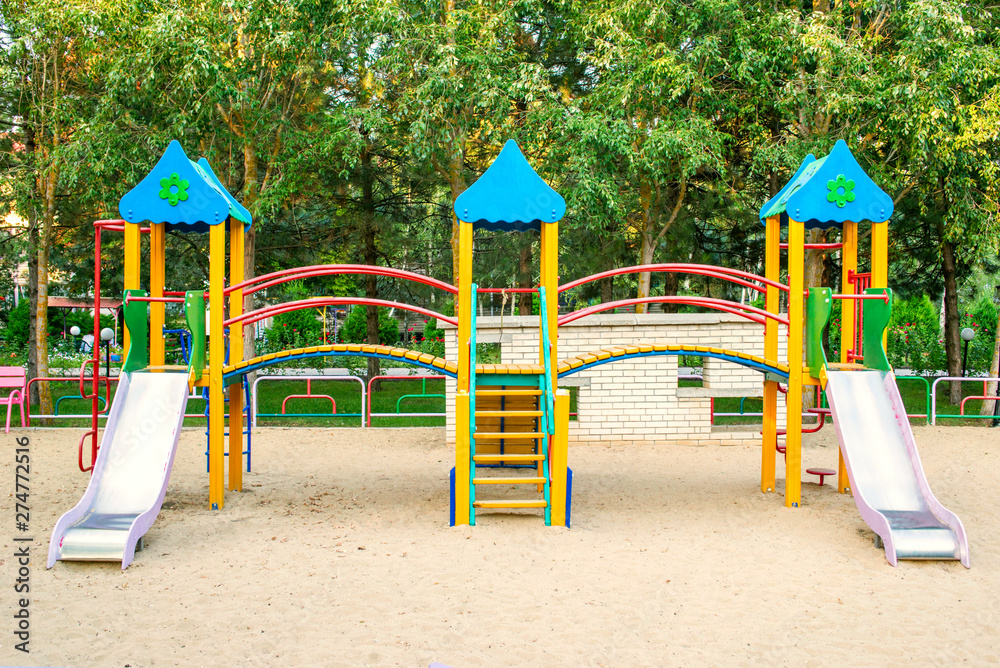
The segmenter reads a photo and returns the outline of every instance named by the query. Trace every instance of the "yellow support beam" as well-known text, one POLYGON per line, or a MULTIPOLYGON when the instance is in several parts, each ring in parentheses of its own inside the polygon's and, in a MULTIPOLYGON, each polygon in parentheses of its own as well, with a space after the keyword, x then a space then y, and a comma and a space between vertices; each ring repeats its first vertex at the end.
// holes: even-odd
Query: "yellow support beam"
MULTIPOLYGON (((842 294, 855 294, 855 285, 850 277, 857 272, 858 258, 858 226, 856 222, 847 221, 842 224, 842 249, 841 253, 842 269, 841 290, 842 294)), ((855 301, 851 300, 841 300, 841 319, 842 325, 840 363, 845 364, 852 363, 848 353, 854 346, 856 338, 855 301)), ((845 493, 849 485, 849 479, 843 454, 838 448, 839 455, 838 470, 838 489, 839 493, 845 493)), ((861 351, 852 351, 859 354, 861 351)))
MULTIPOLYGON (((888 288, 887 278, 888 268, 888 222, 883 223, 873 223, 871 227, 871 288, 888 288)), ((887 348, 887 337, 888 329, 883 334, 883 346, 887 348)))
MULTIPOLYGON (((141 277, 141 257, 140 224, 126 222, 124 234, 124 290, 139 289, 141 277)), ((130 334, 125 327, 123 343, 124 360, 127 356, 130 344, 130 334)))
POLYGON ((469 488, 470 466, 470 432, 468 428, 469 424, 469 396, 467 391, 457 391, 456 396, 455 473, 454 496, 455 515, 454 520, 455 525, 468 525, 470 521, 470 493, 469 488))
POLYGON ((224 415, 225 409, 223 380, 223 372, 225 348, 224 341, 224 289, 226 249, 225 238, 226 230, 224 225, 217 224, 210 227, 210 276, 209 369, 209 494, 210 508, 221 510, 224 506, 225 487, 224 482, 225 471, 224 440, 224 415))
POLYGON ((550 482, 550 497, 551 505, 550 518, 552 526, 566 526, 568 450, 568 430, 570 395, 569 390, 556 390, 555 403, 555 433, 550 440, 549 456, 550 482))
POLYGON ((801 422, 803 375, 804 280, 804 224, 788 219, 788 264, 789 298, 788 313, 789 319, 788 354, 789 376, 786 398, 786 451, 785 456, 786 480, 785 507, 798 507, 801 495, 801 422))
MULTIPOLYGON (((150 265, 149 270, 150 296, 160 298, 164 296, 165 276, 165 223, 155 223, 150 225, 150 265)), ((163 331, 165 320, 165 303, 152 302, 150 306, 150 327, 149 360, 151 365, 157 366, 165 364, 165 345, 163 331)))
POLYGON ((458 302, 455 309, 458 319, 457 335, 458 339, 458 368, 457 391, 468 393, 470 380, 470 352, 468 348, 471 332, 471 302, 473 235, 473 229, 470 223, 459 222, 459 263, 458 302))
MULTIPOLYGON (((243 454, 243 386, 242 379, 229 388, 229 462, 228 490, 242 491, 243 454)), ((230 219, 230 285, 237 285, 244 281, 244 227, 242 222, 230 219)), ((239 364, 243 359, 243 327, 241 322, 230 327, 229 338, 229 365, 239 364)), ((229 316, 235 317, 243 314, 243 290, 239 289, 231 293, 229 299, 229 316)), ((247 419, 247 430, 251 426, 247 419)))
MULTIPOLYGON (((558 359, 557 350, 558 322, 558 222, 541 224, 540 265, 540 285, 545 288, 548 308, 548 325, 549 342, 551 346, 550 354, 552 379, 552 388, 557 386, 557 377, 556 360, 558 359)), ((544 350, 540 348, 539 364, 544 364, 544 350)))
POLYGON ((470 344, 472 320, 471 306, 472 302, 472 269, 474 232, 471 224, 459 221, 459 258, 458 297, 455 311, 458 318, 457 339, 457 390, 455 396, 455 499, 455 525, 466 525, 470 523, 471 514, 469 485, 471 464, 470 383, 470 344))
MULTIPOLYGON (((772 492, 775 488, 776 473, 777 417, 777 405, 778 383, 773 380, 764 380, 762 453, 761 458, 761 491, 765 493, 772 492)), ((775 216, 766 219, 765 278, 775 281, 780 281, 780 218, 775 216)), ((764 359, 778 361, 779 322, 768 318, 765 325, 765 336, 764 359)), ((768 312, 777 314, 779 309, 779 288, 768 285, 765 296, 765 307, 768 312)))

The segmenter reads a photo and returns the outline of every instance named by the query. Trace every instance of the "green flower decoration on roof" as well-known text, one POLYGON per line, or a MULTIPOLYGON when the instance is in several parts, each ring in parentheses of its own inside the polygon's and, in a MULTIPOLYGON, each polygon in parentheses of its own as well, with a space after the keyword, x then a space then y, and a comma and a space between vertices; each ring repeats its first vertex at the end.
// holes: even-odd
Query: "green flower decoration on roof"
POLYGON ((175 206, 181 201, 186 201, 188 197, 187 189, 190 184, 188 180, 183 179, 175 172, 168 178, 160 178, 161 189, 159 193, 159 197, 169 201, 170 206, 175 206))
POLYGON ((835 180, 829 180, 827 184, 829 192, 826 199, 830 202, 835 202, 842 209, 847 203, 855 201, 855 194, 853 191, 855 187, 855 181, 849 180, 841 173, 835 180))

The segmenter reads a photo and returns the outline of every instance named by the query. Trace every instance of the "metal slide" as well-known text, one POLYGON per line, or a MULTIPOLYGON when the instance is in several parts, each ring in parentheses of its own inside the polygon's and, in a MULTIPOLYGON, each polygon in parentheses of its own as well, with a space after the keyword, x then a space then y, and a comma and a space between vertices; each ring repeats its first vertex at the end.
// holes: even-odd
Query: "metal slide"
POLYGON ((80 502, 56 522, 50 542, 47 568, 52 568, 57 560, 96 561, 121 561, 123 570, 132 562, 137 543, 155 521, 164 498, 188 399, 188 374, 184 372, 136 372, 122 375, 114 398, 90 481, 80 502))
POLYGON ((854 498, 862 517, 882 540, 887 559, 894 567, 899 559, 960 560, 964 566, 970 567, 968 543, 963 525, 956 515, 942 506, 931 491, 921 465, 912 431, 892 371, 866 370, 835 371, 829 370, 826 391, 847 469, 854 498))

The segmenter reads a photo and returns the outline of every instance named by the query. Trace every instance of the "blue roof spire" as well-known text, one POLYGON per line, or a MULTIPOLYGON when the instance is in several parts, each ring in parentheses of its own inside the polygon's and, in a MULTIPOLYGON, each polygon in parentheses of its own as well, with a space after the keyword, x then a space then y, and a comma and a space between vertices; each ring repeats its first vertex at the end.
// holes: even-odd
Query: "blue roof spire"
POLYGON ((204 158, 197 164, 189 159, 178 141, 172 140, 155 166, 146 177, 120 200, 119 213, 124 220, 133 223, 150 222, 167 224, 167 229, 177 229, 184 231, 205 232, 213 225, 222 224, 232 219, 242 222, 248 228, 252 222, 249 212, 226 191, 204 158))
POLYGON ((827 156, 817 159, 809 154, 791 180, 759 210, 761 222, 772 216, 780 216, 781 224, 787 224, 789 219, 803 223, 809 228, 841 227, 844 221, 882 223, 890 218, 894 208, 892 200, 863 170, 843 140, 838 140, 827 156))
POLYGON ((562 218, 566 210, 565 200, 541 178, 530 166, 514 140, 508 140, 495 160, 482 176, 457 198, 454 207, 456 217, 461 221, 472 224, 477 229, 516 231, 539 230, 542 223, 553 223, 562 218))

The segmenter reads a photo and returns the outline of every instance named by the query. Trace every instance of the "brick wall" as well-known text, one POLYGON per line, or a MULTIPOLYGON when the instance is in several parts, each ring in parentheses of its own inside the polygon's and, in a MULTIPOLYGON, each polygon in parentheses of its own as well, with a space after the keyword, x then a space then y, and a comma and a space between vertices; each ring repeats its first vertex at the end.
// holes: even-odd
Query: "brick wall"
MULTIPOLYGON (((678 365, 686 367, 688 358, 657 356, 608 363, 562 378, 560 387, 579 387, 578 419, 570 422, 570 443, 637 444, 668 441, 695 444, 759 444, 758 430, 720 427, 711 425, 711 398, 723 396, 762 397, 763 374, 736 364, 708 357, 703 358, 703 388, 677 388, 678 365)), ((618 314, 591 316, 560 327, 557 357, 562 359, 611 345, 647 342, 712 346, 762 356, 764 352, 763 326, 729 314, 618 314)), ((478 317, 477 336, 479 343, 500 343, 502 363, 539 363, 539 327, 537 316, 478 317)), ((447 381, 449 443, 454 443, 454 380, 447 381)), ((458 360, 456 329, 442 323, 446 331, 446 358, 458 360)), ((779 359, 785 359, 785 337, 779 337, 779 359)), ((779 422, 784 420, 783 396, 779 394, 779 422)))

